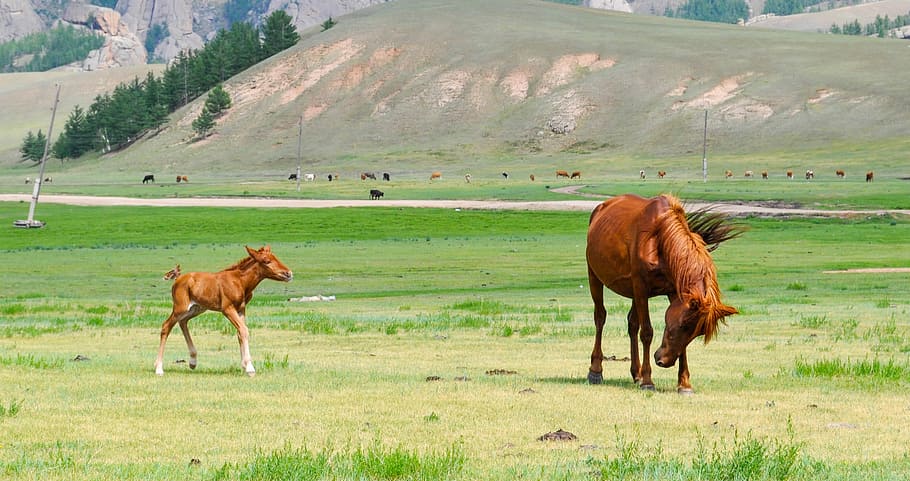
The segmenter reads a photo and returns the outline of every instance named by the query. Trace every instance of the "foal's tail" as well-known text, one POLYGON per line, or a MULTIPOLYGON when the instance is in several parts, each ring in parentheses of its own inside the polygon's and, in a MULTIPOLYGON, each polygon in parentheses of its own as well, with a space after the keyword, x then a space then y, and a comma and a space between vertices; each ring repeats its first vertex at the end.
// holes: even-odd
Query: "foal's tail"
POLYGON ((743 225, 730 222, 730 216, 724 213, 712 211, 710 207, 707 207, 686 213, 686 218, 690 231, 699 234, 705 243, 709 252, 715 250, 721 243, 741 236, 748 229, 743 225))
POLYGON ((181 275, 180 263, 179 265, 178 263, 174 268, 166 272, 163 277, 164 280, 174 280, 181 275))

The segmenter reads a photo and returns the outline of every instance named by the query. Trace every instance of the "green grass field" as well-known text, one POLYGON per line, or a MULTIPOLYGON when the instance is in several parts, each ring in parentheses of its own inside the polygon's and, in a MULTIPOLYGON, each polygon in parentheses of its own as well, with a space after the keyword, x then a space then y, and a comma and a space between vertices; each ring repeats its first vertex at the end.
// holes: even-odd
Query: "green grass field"
MULTIPOLYGON (((905 273, 858 274, 825 272, 857 268, 910 267, 910 220, 885 216, 860 216, 848 219, 743 219, 750 231, 713 253, 726 302, 740 309, 712 344, 689 346, 695 396, 677 396, 674 369, 655 371, 656 392, 640 392, 630 380, 627 361, 606 362, 603 386, 585 384, 594 331, 584 263, 586 212, 504 212, 398 209, 250 209, 86 207, 41 204, 38 217, 49 224, 43 230, 4 230, 0 254, 3 270, 0 329, 0 474, 9 479, 462 479, 794 479, 897 480, 910 476, 905 424, 910 367, 910 284, 905 273), (243 245, 267 244, 296 272, 293 283, 262 282, 248 311, 256 378, 242 375, 235 332, 220 315, 207 313, 191 321, 201 364, 190 372, 183 338, 175 332, 168 343, 164 378, 152 372, 160 325, 170 310, 169 284, 160 277, 177 262, 186 270, 218 270, 244 256, 243 245), (538 436, 561 428, 578 436, 576 441, 537 441, 538 436), (288 302, 291 297, 336 295, 333 302, 288 302)), ((628 300, 610 296, 604 351, 621 359, 629 354, 624 322, 628 300)), ((0 203, 0 219, 22 218, 27 203, 0 203)), ((666 300, 651 302, 652 318, 659 335, 666 300)))

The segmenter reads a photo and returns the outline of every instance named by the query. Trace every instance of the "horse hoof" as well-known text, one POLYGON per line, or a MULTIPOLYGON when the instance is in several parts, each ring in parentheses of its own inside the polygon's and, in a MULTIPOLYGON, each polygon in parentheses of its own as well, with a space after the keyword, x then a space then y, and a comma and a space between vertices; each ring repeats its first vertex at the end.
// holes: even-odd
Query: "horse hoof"
POLYGON ((601 384, 603 380, 602 373, 595 372, 591 371, 590 370, 587 377, 589 384, 601 384))
POLYGON ((677 392, 678 392, 679 395, 686 396, 690 396, 694 395, 694 390, 691 388, 678 388, 677 392))
POLYGON ((655 391, 655 386, 652 384, 641 384, 640 387, 641 390, 648 391, 655 391))

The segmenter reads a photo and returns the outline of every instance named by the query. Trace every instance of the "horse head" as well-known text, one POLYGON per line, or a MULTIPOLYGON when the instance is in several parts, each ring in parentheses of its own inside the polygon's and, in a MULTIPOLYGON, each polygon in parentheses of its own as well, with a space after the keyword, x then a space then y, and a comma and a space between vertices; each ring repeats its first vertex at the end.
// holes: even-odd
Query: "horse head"
POLYGON ((290 282, 293 278, 293 272, 275 256, 271 251, 270 246, 265 246, 257 250, 252 249, 246 245, 246 249, 250 257, 262 268, 263 277, 279 281, 290 282))
POLYGON ((717 332, 719 322, 724 322, 724 317, 739 313, 735 308, 718 302, 710 302, 708 298, 699 296, 687 295, 673 298, 665 314, 665 329, 661 345, 654 353, 655 363, 661 367, 670 367, 674 365, 679 357, 684 354, 687 347, 691 341, 700 336, 704 336, 705 345, 709 342, 717 332))

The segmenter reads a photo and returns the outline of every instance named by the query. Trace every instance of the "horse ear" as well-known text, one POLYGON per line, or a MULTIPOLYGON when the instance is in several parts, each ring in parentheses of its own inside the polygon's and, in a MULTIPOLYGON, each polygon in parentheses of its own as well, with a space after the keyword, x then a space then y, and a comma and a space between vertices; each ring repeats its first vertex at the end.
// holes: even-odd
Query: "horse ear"
POLYGON ((245 246, 246 249, 249 255, 249 256, 258 261, 261 257, 261 255, 260 251, 255 250, 249 247, 250 246, 245 246))
POLYGON ((735 307, 725 305, 721 305, 718 309, 719 318, 723 318, 727 316, 735 315, 740 313, 735 307))

